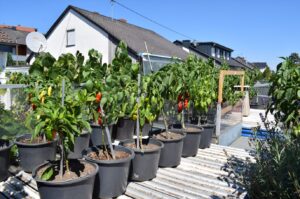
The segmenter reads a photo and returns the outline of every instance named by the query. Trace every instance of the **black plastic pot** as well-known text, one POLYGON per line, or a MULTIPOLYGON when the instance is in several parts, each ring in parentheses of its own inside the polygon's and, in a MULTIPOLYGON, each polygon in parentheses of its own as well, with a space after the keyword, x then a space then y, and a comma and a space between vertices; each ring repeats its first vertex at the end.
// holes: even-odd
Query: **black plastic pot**
MULTIPOLYGON (((90 124, 92 129, 92 131, 90 137, 90 146, 91 146, 108 145, 108 141, 105 130, 105 127, 99 126, 100 125, 90 124)), ((112 138, 112 125, 109 126, 110 135, 112 138)), ((113 140, 112 141, 113 143, 113 140)))
POLYGON ((162 142, 163 142, 164 146, 161 150, 159 162, 159 167, 175 167, 179 165, 181 161, 182 152, 183 146, 183 141, 186 135, 185 134, 185 133, 178 132, 174 132, 182 135, 182 137, 178 139, 162 140, 158 140, 162 142))
POLYGON ((10 163, 9 156, 10 150, 13 145, 13 143, 5 140, 0 140, 0 173, 0 182, 6 179, 9 175, 8 168, 9 170, 10 163))
POLYGON ((123 151, 130 154, 130 156, 126 158, 122 159, 112 160, 94 160, 87 156, 90 152, 99 150, 97 147, 88 148, 88 149, 84 151, 84 156, 86 160, 94 163, 98 164, 99 168, 98 174, 96 176, 94 190, 94 197, 103 198, 113 198, 123 194, 126 190, 128 178, 130 162, 134 157, 134 151, 128 148, 121 146, 114 146, 115 151, 123 151))
POLYGON ((82 154, 83 150, 89 147, 90 137, 90 133, 86 132, 83 132, 81 135, 75 138, 74 149, 73 151, 69 152, 68 157, 68 159, 78 159, 82 158, 83 155, 82 154))
MULTIPOLYGON (((50 166, 51 163, 45 163, 41 165, 34 169, 33 174, 34 179, 36 180, 38 189, 40 196, 41 199, 93 199, 93 194, 92 196, 94 185, 95 177, 98 172, 98 168, 97 164, 95 164, 88 162, 84 160, 78 160, 82 163, 83 162, 93 165, 95 169, 94 171, 86 176, 81 177, 79 178, 66 181, 59 182, 47 181, 42 180, 38 178, 37 173, 40 169, 45 167, 46 166, 50 166)), ((70 167, 75 161, 79 161, 77 160, 71 160, 69 161, 70 167)), ((54 163, 58 164, 58 162, 54 163)))
MULTIPOLYGON (((145 181, 150 180, 156 177, 156 173, 157 173, 160 155, 161 149, 162 149, 164 145, 161 141, 153 139, 144 139, 142 140, 143 144, 153 144, 159 147, 156 147, 158 148, 143 151, 139 149, 134 148, 135 156, 133 160, 132 158, 130 169, 129 179, 133 181, 145 181)), ((134 143, 137 141, 135 140, 128 140, 121 142, 121 145, 125 146, 130 143, 134 143)))
POLYGON ((20 165, 25 172, 29 172, 30 173, 32 172, 34 168, 48 160, 55 160, 56 154, 57 140, 50 141, 46 143, 33 144, 18 142, 21 140, 25 138, 31 139, 31 134, 26 134, 17 138, 16 142, 14 143, 17 145, 19 153, 20 165))
POLYGON ((213 133, 214 133, 216 125, 215 124, 211 124, 209 123, 207 124, 201 125, 202 129, 203 127, 203 132, 201 133, 201 137, 199 147, 200 148, 202 149, 209 148, 211 143, 213 133))
POLYGON ((136 122, 133 120, 125 118, 121 118, 123 119, 119 119, 116 125, 114 125, 113 132, 113 138, 117 140, 123 140, 132 139, 134 133, 135 125, 136 122))
POLYGON ((187 128, 189 127, 193 128, 198 129, 200 130, 194 131, 189 131, 188 129, 179 128, 181 129, 174 128, 170 131, 181 132, 186 133, 186 136, 183 141, 182 157, 189 157, 194 156, 197 154, 200 142, 201 134, 203 132, 203 128, 195 125, 186 125, 187 128))

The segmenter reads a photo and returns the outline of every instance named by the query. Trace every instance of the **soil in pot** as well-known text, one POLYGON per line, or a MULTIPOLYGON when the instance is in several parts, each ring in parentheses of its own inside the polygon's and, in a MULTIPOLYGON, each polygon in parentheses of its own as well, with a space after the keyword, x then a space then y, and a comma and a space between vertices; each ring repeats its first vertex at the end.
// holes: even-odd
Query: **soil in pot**
MULTIPOLYGON (((90 137, 90 146, 108 145, 108 139, 106 135, 105 128, 105 127, 93 124, 90 124, 92 129, 92 131, 90 137)), ((109 127, 110 137, 112 134, 113 127, 111 124, 109 127)), ((114 141, 113 139, 112 142, 114 141)))
POLYGON ((200 148, 202 149, 209 148, 211 143, 212 137, 215 130, 215 126, 217 125, 214 124, 210 124, 208 123, 200 126, 203 128, 203 132, 201 133, 201 137, 199 147, 200 148))
POLYGON ((18 148, 19 153, 20 165, 25 172, 27 172, 31 173, 34 168, 48 160, 55 160, 56 156, 56 154, 57 140, 49 141, 44 141, 41 137, 37 137, 37 138, 31 141, 31 134, 26 134, 22 136, 21 136, 16 140, 16 144, 18 148))
POLYGON ((84 151, 84 156, 86 160, 98 164, 99 168, 99 171, 95 179, 94 193, 94 197, 99 198, 113 198, 123 194, 126 190, 128 178, 130 162, 133 157, 134 159, 134 153, 131 149, 121 146, 114 146, 114 150, 116 155, 116 159, 113 159, 111 154, 107 146, 100 146, 98 147, 91 147, 84 151))
POLYGON ((9 157, 11 146, 12 148, 13 143, 5 140, 0 140, 0 173, 0 182, 6 179, 9 175, 8 168, 9 170, 10 162, 9 157))
POLYGON ((156 173, 157 173, 160 155, 161 148, 163 148, 163 143, 160 141, 153 139, 143 139, 142 142, 141 149, 136 147, 136 139, 134 140, 127 140, 121 143, 123 146, 128 147, 134 150, 135 154, 134 158, 131 162, 130 170, 129 179, 133 181, 145 181, 150 180, 156 177, 156 173))
POLYGON ((122 118, 123 119, 119 119, 116 125, 114 125, 113 130, 113 136, 112 136, 114 139, 121 140, 131 139, 133 136, 135 128, 135 121, 130 119, 122 118))
POLYGON ((92 196, 94 185, 95 177, 98 172, 98 168, 97 164, 95 164, 82 160, 69 160, 69 167, 70 171, 69 172, 65 170, 62 179, 59 175, 59 161, 49 163, 45 163, 39 166, 33 171, 33 175, 37 183, 38 190, 40 194, 41 199, 51 199, 55 198, 66 199, 73 199, 74 197, 80 199, 92 199, 93 195, 92 196), (41 177, 44 171, 52 166, 54 173, 53 177, 48 181, 41 180, 41 177))
POLYGON ((186 133, 186 137, 184 138, 183 143, 182 156, 185 157, 189 157, 194 156, 197 154, 200 142, 201 136, 201 134, 203 130, 203 128, 193 125, 186 125, 186 128, 182 129, 184 128, 177 129, 175 128, 171 130, 177 132, 182 132, 186 133))
POLYGON ((184 139, 186 135, 184 133, 180 132, 163 132, 152 136, 154 137, 153 138, 163 142, 164 146, 161 150, 161 152, 159 162, 159 167, 175 167, 179 165, 181 160, 183 144, 183 139, 184 139))
POLYGON ((89 147, 90 137, 90 133, 86 132, 82 132, 81 135, 75 138, 74 149, 74 150, 69 152, 68 155, 68 159, 78 159, 82 158, 83 155, 82 154, 83 150, 89 147))

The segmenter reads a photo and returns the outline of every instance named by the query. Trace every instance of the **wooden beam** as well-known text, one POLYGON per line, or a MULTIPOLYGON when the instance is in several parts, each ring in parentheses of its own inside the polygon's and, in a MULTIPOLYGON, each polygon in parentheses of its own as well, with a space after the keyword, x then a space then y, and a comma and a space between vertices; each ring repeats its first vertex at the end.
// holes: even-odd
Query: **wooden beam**
POLYGON ((241 92, 242 91, 244 91, 244 81, 245 71, 226 70, 220 70, 219 81, 218 98, 218 103, 222 103, 223 98, 222 97, 223 93, 223 89, 224 77, 226 75, 236 75, 241 76, 240 79, 241 92))

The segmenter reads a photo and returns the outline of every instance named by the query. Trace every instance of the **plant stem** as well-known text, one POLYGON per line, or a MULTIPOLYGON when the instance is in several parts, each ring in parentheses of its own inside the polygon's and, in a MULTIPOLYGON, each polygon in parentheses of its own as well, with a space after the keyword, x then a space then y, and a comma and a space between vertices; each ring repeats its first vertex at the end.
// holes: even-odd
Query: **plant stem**
POLYGON ((166 132, 169 133, 169 131, 166 117, 164 110, 162 108, 162 112, 164 124, 166 132))
POLYGON ((183 109, 182 112, 182 116, 181 120, 182 128, 185 129, 186 128, 184 118, 184 113, 185 109, 183 109))
POLYGON ((198 126, 202 125, 201 124, 201 116, 199 114, 198 119, 198 126))
POLYGON ((142 75, 138 74, 138 88, 137 103, 137 123, 136 121, 137 128, 136 130, 137 142, 136 146, 138 150, 140 147, 140 139, 139 141, 140 129, 139 114, 139 109, 140 95, 141 91, 140 87, 141 81, 141 76, 142 75))
MULTIPOLYGON (((106 138, 107 137, 109 145, 110 151, 112 155, 113 159, 116 159, 115 154, 115 152, 113 148, 111 139, 109 129, 107 125, 105 127, 106 138)), ((105 118, 105 114, 103 108, 101 104, 101 101, 99 104, 100 106, 102 118, 105 118)))
POLYGON ((62 180, 63 177, 63 169, 64 155, 63 139, 63 138, 64 137, 60 136, 60 145, 61 153, 60 162, 60 166, 59 175, 62 180))
POLYGON ((66 172, 70 173, 69 162, 69 160, 64 161, 66 162, 66 172))

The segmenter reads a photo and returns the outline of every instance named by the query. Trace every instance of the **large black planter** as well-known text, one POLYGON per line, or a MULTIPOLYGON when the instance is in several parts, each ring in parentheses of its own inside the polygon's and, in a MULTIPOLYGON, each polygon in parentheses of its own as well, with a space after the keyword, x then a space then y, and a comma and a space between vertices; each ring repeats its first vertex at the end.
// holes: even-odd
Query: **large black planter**
POLYGON ((189 157, 194 156, 197 154, 200 142, 201 134, 203 132, 203 128, 195 125, 186 125, 186 129, 180 128, 177 129, 177 128, 172 129, 171 131, 180 132, 186 133, 186 137, 185 137, 183 142, 182 157, 189 157), (193 130, 187 129, 189 128, 193 128, 193 130))
POLYGON ((182 152, 183 146, 183 141, 186 135, 185 134, 185 133, 171 131, 171 132, 180 134, 183 136, 177 139, 157 139, 162 142, 163 142, 164 146, 161 150, 161 152, 159 162, 159 167, 175 167, 179 165, 181 161, 182 152))
POLYGON ((114 146, 115 151, 123 151, 130 154, 130 156, 126 158, 122 159, 112 160, 95 160, 90 158, 87 154, 93 151, 97 151, 99 149, 96 147, 89 148, 84 151, 84 155, 85 159, 91 162, 98 164, 99 168, 99 172, 96 176, 94 190, 94 197, 103 198, 113 198, 123 194, 126 190, 128 178, 130 162, 134 157, 134 153, 131 149, 121 146, 114 146))
POLYGON ((132 139, 134 133, 135 127, 135 125, 136 121, 130 119, 122 118, 123 119, 119 119, 116 125, 114 125, 113 132, 113 138, 117 140, 123 140, 132 139))
POLYGON ((10 164, 9 157, 10 150, 13 145, 13 143, 5 140, 0 140, 0 182, 4 180, 9 176, 8 169, 10 164))
MULTIPOLYGON (((90 124, 92 129, 92 131, 90 137, 90 146, 109 145, 108 144, 108 139, 106 135, 105 129, 106 128, 101 126, 93 124, 90 124)), ((110 137, 112 134, 112 125, 110 125, 109 127, 110 137)))
POLYGON ((83 132, 81 135, 75 138, 74 149, 73 151, 69 152, 68 157, 68 159, 78 159, 82 158, 83 155, 82 154, 83 150, 89 147, 90 137, 90 133, 86 132, 83 132))
MULTIPOLYGON (((152 144, 158 146, 157 148, 153 149, 148 149, 143 151, 140 149, 133 148, 135 155, 134 159, 132 159, 130 169, 129 179, 133 181, 145 181, 150 180, 156 177, 156 175, 158 168, 161 149, 163 148, 163 143, 160 141, 153 139, 143 139, 142 141, 144 145, 148 144, 152 144)), ((127 140, 123 142, 120 143, 124 146, 127 144, 136 142, 136 140, 127 140)))
POLYGON ((210 124, 208 123, 200 126, 203 128, 203 132, 201 133, 201 137, 199 147, 200 148, 202 149, 209 148, 211 143, 213 133, 214 133, 216 125, 214 124, 210 124))
MULTIPOLYGON (((84 160, 80 160, 81 163, 85 163, 90 164, 96 169, 91 173, 86 176, 81 177, 79 178, 66 181, 59 182, 45 181, 38 178, 37 173, 40 169, 46 166, 50 166, 51 163, 45 163, 41 165, 34 169, 33 173, 33 177, 35 178, 40 196, 41 199, 93 199, 93 194, 92 196, 94 185, 95 177, 98 172, 98 168, 97 164, 95 164, 88 162, 84 160)), ((70 166, 72 166, 73 162, 78 161, 76 160, 70 160, 70 166)), ((58 162, 55 163, 58 164, 58 162)))
POLYGON ((48 160, 55 160, 56 156, 56 154, 57 140, 50 141, 46 143, 39 143, 37 144, 23 143, 19 141, 25 138, 31 139, 31 134, 25 134, 25 135, 18 137, 15 143, 17 145, 19 153, 20 165, 25 172, 29 172, 30 173, 32 172, 34 168, 48 160))

